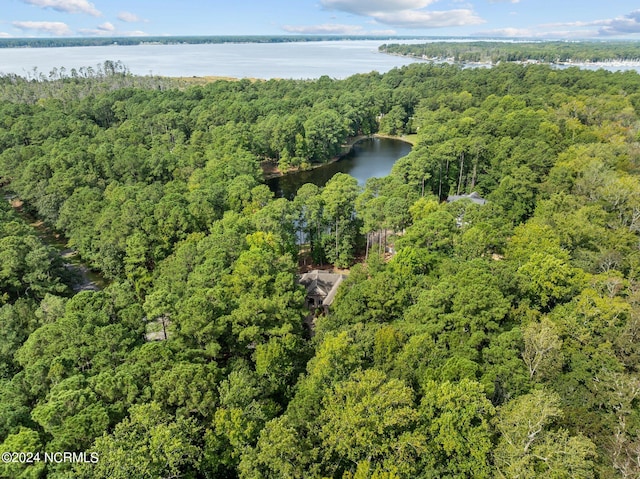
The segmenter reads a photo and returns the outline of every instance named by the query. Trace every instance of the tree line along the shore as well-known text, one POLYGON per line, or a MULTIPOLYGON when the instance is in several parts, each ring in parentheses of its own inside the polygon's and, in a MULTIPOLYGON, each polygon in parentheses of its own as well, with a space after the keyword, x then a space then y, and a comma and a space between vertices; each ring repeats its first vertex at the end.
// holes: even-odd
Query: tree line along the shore
POLYGON ((551 41, 525 42, 501 42, 483 41, 437 42, 420 44, 383 44, 378 48, 381 52, 434 60, 476 63, 522 62, 533 61, 553 64, 576 63, 640 62, 640 43, 633 41, 583 42, 551 41))

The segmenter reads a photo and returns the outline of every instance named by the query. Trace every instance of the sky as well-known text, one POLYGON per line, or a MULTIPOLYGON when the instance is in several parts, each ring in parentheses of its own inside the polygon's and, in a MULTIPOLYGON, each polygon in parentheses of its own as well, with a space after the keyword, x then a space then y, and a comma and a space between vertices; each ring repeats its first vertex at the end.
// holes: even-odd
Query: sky
POLYGON ((640 9, 637 1, 613 0, 339 0, 92 0, 0 0, 0 37, 80 37, 105 36, 208 35, 270 35, 303 34, 431 36, 510 38, 569 39, 640 39, 640 9))

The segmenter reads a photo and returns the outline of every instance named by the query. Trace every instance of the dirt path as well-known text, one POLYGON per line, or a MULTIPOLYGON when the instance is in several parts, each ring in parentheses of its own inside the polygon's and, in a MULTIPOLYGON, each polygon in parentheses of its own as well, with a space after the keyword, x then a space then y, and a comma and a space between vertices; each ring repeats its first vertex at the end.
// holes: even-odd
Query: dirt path
POLYGON ((107 284, 102 276, 89 268, 82 260, 79 255, 77 250, 68 248, 66 239, 59 233, 50 228, 42 221, 25 211, 23 201, 11 193, 5 192, 3 195, 4 199, 8 201, 13 209, 34 231, 41 240, 44 243, 55 248, 58 252, 63 261, 63 267, 70 272, 72 277, 70 286, 74 292, 87 291, 99 291, 107 284))

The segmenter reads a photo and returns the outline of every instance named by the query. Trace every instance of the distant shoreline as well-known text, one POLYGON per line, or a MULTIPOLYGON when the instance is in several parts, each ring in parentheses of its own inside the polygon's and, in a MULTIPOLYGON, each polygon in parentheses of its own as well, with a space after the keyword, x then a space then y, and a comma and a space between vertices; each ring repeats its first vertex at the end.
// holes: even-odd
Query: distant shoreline
POLYGON ((466 65, 477 66, 492 67, 504 63, 526 65, 544 65, 570 67, 604 67, 608 68, 617 67, 640 68, 640 59, 636 60, 624 60, 612 59, 594 62, 586 61, 568 61, 550 62, 542 60, 534 60, 500 61, 496 62, 486 61, 457 61, 449 58, 435 57, 428 58, 424 56, 408 55, 397 53, 393 53, 381 52, 390 55, 415 59, 438 64, 466 65))
POLYGON ((208 44, 243 43, 289 43, 312 42, 377 40, 382 41, 409 40, 427 40, 433 37, 409 36, 341 35, 230 35, 226 36, 156 36, 134 37, 78 37, 56 38, 0 38, 0 48, 48 48, 100 46, 126 46, 159 45, 208 44))
POLYGON ((614 40, 603 42, 578 41, 574 42, 558 41, 532 41, 514 42, 490 40, 486 41, 473 41, 447 42, 405 43, 384 44, 379 47, 380 53, 439 64, 450 64, 466 66, 491 67, 504 63, 523 65, 546 65, 563 68, 571 67, 616 69, 614 68, 640 68, 640 42, 629 40, 614 40))

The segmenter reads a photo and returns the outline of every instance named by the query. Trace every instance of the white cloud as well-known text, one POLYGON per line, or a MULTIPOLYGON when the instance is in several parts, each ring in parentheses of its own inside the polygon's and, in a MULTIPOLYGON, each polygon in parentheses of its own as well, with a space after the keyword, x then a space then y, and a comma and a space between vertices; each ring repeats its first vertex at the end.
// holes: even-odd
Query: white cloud
POLYGON ((383 24, 398 28, 424 29, 456 26, 473 25, 484 23, 484 20, 480 17, 470 8, 456 9, 445 11, 430 11, 425 8, 439 0, 320 0, 321 5, 328 9, 341 11, 374 19, 379 24, 383 24))
POLYGON ((97 29, 103 31, 108 32, 110 33, 115 31, 115 28, 113 24, 109 22, 105 22, 97 27, 97 29))
POLYGON ((489 30, 474 34, 474 36, 489 37, 494 37, 544 39, 556 39, 560 38, 567 39, 569 38, 576 39, 593 37, 598 33, 594 30, 561 30, 555 29, 549 30, 545 30, 538 28, 508 28, 489 30))
POLYGON ((338 10, 361 15, 370 15, 376 12, 392 12, 402 10, 414 10, 426 7, 438 0, 321 0, 321 5, 328 9, 338 10))
POLYGON ((121 11, 117 16, 118 20, 129 23, 143 22, 144 20, 137 15, 133 13, 125 11, 121 11))
POLYGON ((80 29, 78 30, 80 34, 88 36, 118 36, 122 37, 133 36, 145 36, 149 35, 146 32, 137 30, 135 31, 125 31, 117 30, 115 26, 109 22, 105 22, 94 29, 80 29))
POLYGON ((385 30, 376 30, 368 31, 367 34, 371 35, 388 36, 397 35, 397 31, 392 29, 387 29, 385 30))
POLYGON ((612 19, 604 20, 597 22, 591 22, 591 25, 602 25, 598 32, 599 36, 620 36, 640 33, 640 10, 635 10, 626 15, 612 19))
POLYGON ((73 33, 65 23, 61 22, 33 21, 15 21, 11 24, 16 28, 25 31, 33 30, 42 33, 46 33, 58 36, 70 35, 73 33))
POLYGON ((282 29, 290 33, 301 34, 315 34, 338 35, 367 35, 386 36, 397 35, 396 31, 392 29, 384 29, 364 30, 362 26, 357 25, 337 24, 321 24, 319 25, 297 26, 288 25, 282 26, 282 29))
POLYGON ((6 32, 0 32, 0 38, 8 38, 12 37, 12 35, 6 32))
POLYGON ((100 11, 96 9, 94 5, 86 0, 21 0, 25 3, 43 8, 50 8, 57 11, 67 13, 82 13, 98 17, 102 15, 100 11))
POLYGON ((304 34, 328 34, 351 35, 363 34, 363 29, 361 26, 340 24, 319 24, 321 25, 298 26, 286 25, 281 28, 289 33, 304 34))
POLYGON ((494 36, 540 38, 582 38, 613 37, 622 37, 636 34, 640 34, 640 10, 635 10, 626 15, 610 19, 602 19, 590 21, 579 21, 556 23, 543 24, 535 27, 526 29, 506 28, 482 32, 477 34, 481 36, 494 36))
POLYGON ((400 28, 410 28, 414 29, 427 28, 434 28, 471 25, 484 23, 483 19, 475 14, 472 10, 462 9, 456 10, 440 11, 406 10, 397 12, 381 13, 377 13, 372 15, 378 22, 394 26, 400 28))
POLYGON ((506 28, 496 29, 484 31, 480 33, 474 34, 480 36, 499 37, 534 37, 535 33, 530 29, 518 28, 514 28, 508 27, 506 28))

